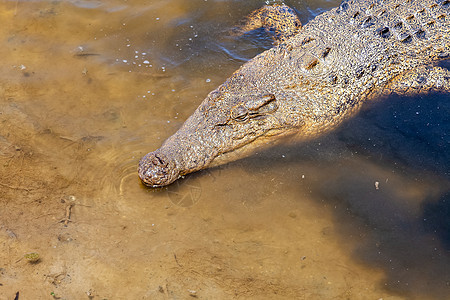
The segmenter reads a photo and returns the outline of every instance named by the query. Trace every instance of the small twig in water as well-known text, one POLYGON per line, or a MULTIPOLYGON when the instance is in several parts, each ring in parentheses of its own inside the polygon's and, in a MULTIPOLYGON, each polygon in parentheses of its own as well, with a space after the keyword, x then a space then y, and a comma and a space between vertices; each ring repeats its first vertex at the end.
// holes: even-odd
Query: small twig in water
POLYGON ((1 186, 11 189, 18 190, 22 190, 29 191, 32 189, 28 188, 17 186, 10 185, 3 183, 0 182, 0 186, 1 186))
POLYGON ((182 267, 182 265, 178 262, 176 254, 174 252, 174 258, 176 262, 178 265, 178 266, 182 267))
POLYGON ((14 16, 18 15, 17 14, 18 4, 19 0, 16 0, 15 5, 14 16))
POLYGON ((69 222, 71 222, 70 218, 71 214, 71 209, 74 205, 75 204, 70 204, 66 206, 66 213, 65 218, 59 221, 60 222, 64 222, 64 226, 67 227, 69 222))

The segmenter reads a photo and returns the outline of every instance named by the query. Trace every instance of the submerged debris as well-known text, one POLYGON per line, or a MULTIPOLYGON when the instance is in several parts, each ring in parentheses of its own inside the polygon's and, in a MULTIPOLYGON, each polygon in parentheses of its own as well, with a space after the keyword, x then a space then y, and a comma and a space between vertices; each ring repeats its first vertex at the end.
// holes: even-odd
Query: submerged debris
POLYGON ((40 256, 39 254, 35 252, 30 252, 32 253, 28 253, 24 255, 24 258, 30 263, 34 263, 32 264, 39 262, 40 260, 40 256))

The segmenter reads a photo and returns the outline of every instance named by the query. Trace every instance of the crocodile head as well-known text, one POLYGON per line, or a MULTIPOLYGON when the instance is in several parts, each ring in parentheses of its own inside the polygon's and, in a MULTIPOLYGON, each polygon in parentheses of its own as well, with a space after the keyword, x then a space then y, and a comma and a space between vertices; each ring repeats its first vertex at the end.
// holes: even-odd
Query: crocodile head
POLYGON ((285 108, 277 97, 269 92, 265 93, 256 93, 239 91, 231 92, 223 86, 212 92, 208 96, 177 132, 167 140, 159 149, 144 156, 139 163, 138 172, 143 183, 148 186, 155 187, 168 185, 183 175, 211 166, 219 165, 243 157, 262 145, 267 143, 266 138, 275 135, 286 134, 301 123, 295 115, 288 116, 285 108))

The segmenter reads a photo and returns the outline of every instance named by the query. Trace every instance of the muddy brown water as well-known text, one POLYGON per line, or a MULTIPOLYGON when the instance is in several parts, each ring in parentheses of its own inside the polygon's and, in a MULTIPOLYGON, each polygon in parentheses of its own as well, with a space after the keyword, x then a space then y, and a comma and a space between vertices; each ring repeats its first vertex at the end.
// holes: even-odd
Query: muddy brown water
MULTIPOLYGON (((205 96, 247 60, 271 46, 271 41, 260 30, 238 38, 226 35, 230 28, 249 12, 263 5, 264 1, 171 0, 157 1, 82 1, 0 1, 0 58, 0 299, 39 299, 325 299, 449 299, 450 291, 450 145, 449 94, 439 94, 417 97, 390 97, 366 106, 360 114, 330 134, 302 144, 280 146, 230 164, 190 175, 166 188, 151 190, 140 185, 135 166, 142 155, 159 147, 195 109, 205 96), (39 253, 39 260, 33 263, 24 254, 39 253)), ((285 1, 299 12, 304 23, 322 11, 338 5, 338 1, 285 1)))

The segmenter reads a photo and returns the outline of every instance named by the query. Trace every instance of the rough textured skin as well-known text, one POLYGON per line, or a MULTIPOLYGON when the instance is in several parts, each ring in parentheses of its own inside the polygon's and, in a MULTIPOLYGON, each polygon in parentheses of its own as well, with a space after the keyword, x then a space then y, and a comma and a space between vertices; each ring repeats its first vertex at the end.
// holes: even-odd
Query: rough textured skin
MULTIPOLYGON (((339 7, 319 15, 299 30, 299 25, 294 30, 299 32, 292 36, 292 29, 284 36, 281 29, 273 36, 282 43, 257 56, 245 64, 217 89, 212 91, 184 125, 157 150, 148 154, 141 159, 138 170, 142 182, 149 186, 163 186, 169 184, 184 174, 240 158, 272 140, 282 136, 294 136, 299 139, 314 136, 334 128, 345 118, 354 114, 363 102, 387 93, 416 93, 433 89, 450 91, 450 71, 435 66, 437 61, 450 58, 450 0, 401 0, 367 1, 344 1, 339 7)), ((259 24, 261 17, 271 10, 274 21, 279 10, 266 7, 250 16, 259 24)), ((294 28, 283 23, 284 18, 279 18, 278 28, 294 28)))
POLYGON ((293 9, 285 5, 274 4, 270 6, 265 6, 253 12, 243 20, 242 24, 233 29, 233 34, 240 35, 249 31, 263 27, 268 34, 275 40, 274 44, 278 44, 296 35, 301 28, 301 23, 293 9))

